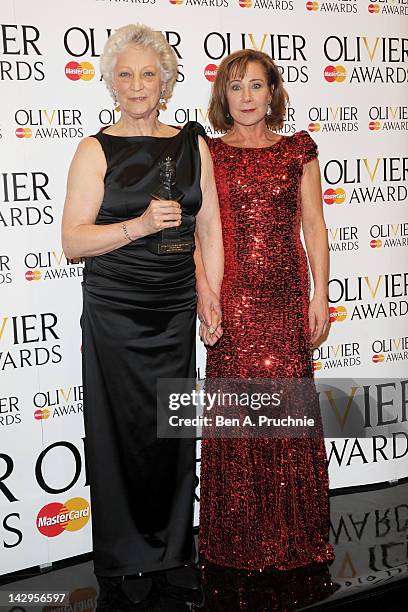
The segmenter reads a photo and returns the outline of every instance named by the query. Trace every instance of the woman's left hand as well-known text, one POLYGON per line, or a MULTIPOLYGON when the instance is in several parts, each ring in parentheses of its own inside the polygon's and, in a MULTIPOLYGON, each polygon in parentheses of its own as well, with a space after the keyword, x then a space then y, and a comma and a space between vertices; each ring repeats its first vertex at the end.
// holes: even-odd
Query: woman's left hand
POLYGON ((327 297, 319 297, 315 296, 310 302, 309 307, 309 318, 310 340, 311 344, 315 344, 318 339, 326 333, 329 323, 329 309, 327 297))
POLYGON ((220 305, 219 299, 216 293, 207 286, 205 289, 198 290, 198 297, 197 312, 200 324, 199 334, 205 345, 214 345, 219 339, 223 333, 221 326, 222 315, 220 305))

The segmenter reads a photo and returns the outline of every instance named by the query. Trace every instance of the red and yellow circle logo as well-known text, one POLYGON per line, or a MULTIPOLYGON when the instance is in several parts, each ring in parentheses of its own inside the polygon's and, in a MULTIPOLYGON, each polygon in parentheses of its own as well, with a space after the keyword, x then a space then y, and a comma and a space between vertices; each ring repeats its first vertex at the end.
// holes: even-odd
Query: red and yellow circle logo
POLYGON ((323 196, 324 202, 329 205, 338 204, 342 204, 345 202, 346 196, 345 190, 342 188, 338 188, 334 189, 330 188, 325 190, 323 196))
POLYGON ((40 270, 27 270, 25 273, 25 277, 27 281, 36 281, 40 280, 42 275, 40 270))
POLYGON ((341 65, 334 66, 329 64, 324 70, 324 77, 327 82, 336 82, 340 83, 345 81, 347 75, 345 67, 341 65))
POLYGON ((373 364, 374 363, 383 363, 385 358, 383 354, 374 354, 372 357, 373 364))
POLYGON ((380 7, 379 5, 369 4, 368 7, 368 12, 372 14, 378 14, 380 11, 380 7))
POLYGON ((309 11, 318 11, 319 7, 319 6, 318 2, 312 1, 310 1, 306 3, 306 9, 309 11))
POLYGON ((88 81, 94 78, 95 74, 95 68, 91 63, 87 62, 83 62, 79 63, 75 61, 71 61, 66 64, 65 69, 65 74, 69 80, 76 81, 81 80, 88 81))
POLYGON ((381 126, 381 125, 380 121, 373 121, 369 122, 369 129, 372 131, 380 130, 381 126))
POLYGON ((317 361, 313 362, 313 367, 314 371, 318 371, 322 369, 322 362, 320 361, 317 361))
POLYGON ((204 75, 207 80, 211 82, 214 82, 218 68, 218 66, 214 64, 209 64, 205 67, 204 71, 204 75))
POLYGON ((321 127, 320 124, 321 123, 310 123, 308 127, 309 131, 312 132, 319 132, 321 127))
POLYGON ((34 419, 37 420, 43 420, 48 419, 50 415, 50 411, 47 409, 36 409, 34 413, 34 419))
POLYGON ((239 6, 243 8, 251 8, 253 3, 252 4, 252 0, 239 0, 239 6))
POLYGON ((175 5, 179 5, 183 4, 184 0, 169 0, 170 4, 175 5))
POLYGON ((372 239, 370 242, 370 247, 373 248, 380 248, 382 245, 382 240, 380 239, 372 239))
POLYGON ((338 306, 336 307, 329 307, 329 322, 331 323, 344 321, 347 317, 347 311, 345 307, 343 306, 338 306))
POLYGON ((31 128, 26 127, 24 128, 20 127, 15 130, 15 134, 17 138, 21 139, 26 138, 31 138, 32 136, 32 132, 31 128))
POLYGON ((81 529, 88 523, 90 516, 90 505, 88 501, 79 497, 69 499, 65 504, 57 502, 50 503, 43 507, 39 512, 36 519, 36 525, 41 534, 48 537, 54 537, 59 535, 65 531, 76 531, 81 529))

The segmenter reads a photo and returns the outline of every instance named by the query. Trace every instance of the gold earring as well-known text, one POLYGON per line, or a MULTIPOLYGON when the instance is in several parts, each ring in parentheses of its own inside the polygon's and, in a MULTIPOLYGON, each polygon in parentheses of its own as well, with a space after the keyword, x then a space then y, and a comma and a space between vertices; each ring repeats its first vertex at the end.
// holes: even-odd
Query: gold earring
POLYGON ((114 103, 114 108, 115 112, 120 112, 120 106, 118 102, 116 89, 112 91, 114 103))
POLYGON ((165 94, 165 90, 162 90, 160 96, 159 104, 158 106, 159 110, 164 111, 168 108, 167 107, 166 100, 164 96, 165 94))

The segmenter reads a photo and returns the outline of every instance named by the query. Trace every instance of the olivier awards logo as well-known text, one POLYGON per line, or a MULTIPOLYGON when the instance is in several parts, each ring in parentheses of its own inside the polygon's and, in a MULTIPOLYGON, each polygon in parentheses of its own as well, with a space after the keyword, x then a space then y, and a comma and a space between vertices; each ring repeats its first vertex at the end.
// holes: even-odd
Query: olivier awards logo
POLYGON ((382 14, 383 15, 408 15, 408 8, 406 0, 371 0, 368 5, 368 13, 374 15, 382 14))
POLYGON ((61 388, 50 391, 40 392, 35 393, 33 400, 33 404, 35 408, 34 415, 34 420, 41 421, 51 418, 63 417, 83 413, 83 389, 82 385, 76 385, 65 389, 61 388))
POLYGON ((324 191, 324 199, 327 204, 346 202, 346 198, 349 204, 387 204, 403 202, 407 199, 408 191, 406 184, 408 177, 408 157, 394 156, 396 157, 380 157, 373 159, 364 158, 350 159, 332 159, 327 161, 323 168, 323 176, 325 181, 330 187, 324 191), (339 188, 343 191, 338 192, 339 188))
POLYGON ((354 106, 313 106, 308 109, 308 118, 310 122, 308 126, 308 130, 313 133, 320 132, 340 132, 342 133, 357 132, 359 129, 358 107, 354 106))
POLYGON ((332 308, 346 308, 350 310, 349 317, 351 321, 356 320, 360 321, 370 319, 375 320, 387 318, 401 317, 408 314, 408 272, 396 272, 367 276, 355 276, 343 278, 332 278, 329 282, 329 303, 332 308))
POLYGON ((20 109, 15 112, 15 121, 18 126, 14 132, 18 139, 35 137, 34 138, 46 139, 83 138, 83 133, 81 111, 78 109, 54 109, 50 110, 44 109, 20 109))
POLYGON ((313 363, 314 371, 326 370, 349 367, 361 366, 360 345, 358 342, 352 342, 335 345, 327 345, 323 344, 313 350, 313 363))
POLYGON ((375 224, 370 227, 369 231, 370 239, 369 244, 372 249, 389 248, 408 247, 408 222, 400 222, 402 223, 390 224, 375 224))
POLYGON ((25 280, 31 281, 64 279, 82 277, 85 258, 68 259, 65 255, 63 251, 54 251, 34 253, 27 253, 24 257, 24 265, 27 269, 25 273, 25 280))
POLYGON ((372 355, 371 359, 374 364, 404 361, 408 359, 408 337, 405 336, 394 338, 376 339, 372 342, 371 347, 372 355))
POLYGON ((406 44, 406 38, 381 36, 373 38, 366 36, 344 36, 330 35, 324 40, 323 47, 325 59, 331 63, 324 68, 323 75, 325 80, 329 83, 344 83, 347 78, 349 83, 366 84, 383 84, 387 83, 398 84, 406 84, 408 80, 408 70, 406 66, 408 51, 406 44))
POLYGON ((370 131, 382 131, 393 132, 408 131, 408 106, 373 106, 368 109, 368 116, 370 120, 368 126, 370 131))
POLYGON ((211 31, 205 37, 203 43, 204 51, 209 62, 204 71, 204 75, 210 82, 214 79, 218 64, 221 59, 233 51, 240 49, 252 49, 265 52, 275 61, 282 75, 283 80, 287 83, 307 83, 309 79, 309 71, 310 59, 307 47, 307 40, 303 34, 280 34, 268 33, 257 34, 246 32, 229 32, 211 31))

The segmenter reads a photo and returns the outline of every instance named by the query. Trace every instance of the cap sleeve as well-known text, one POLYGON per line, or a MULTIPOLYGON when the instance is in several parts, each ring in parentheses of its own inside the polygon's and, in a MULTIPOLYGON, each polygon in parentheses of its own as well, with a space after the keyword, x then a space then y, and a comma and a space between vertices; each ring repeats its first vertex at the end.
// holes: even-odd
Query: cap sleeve
POLYGON ((205 140, 207 140, 207 136, 206 132, 204 128, 200 123, 194 121, 190 121, 186 124, 184 129, 188 131, 189 133, 193 134, 197 137, 198 135, 202 136, 205 140))
POLYGON ((317 158, 319 153, 317 144, 310 135, 307 131, 303 130, 300 133, 303 144, 303 164, 307 163, 317 158))

